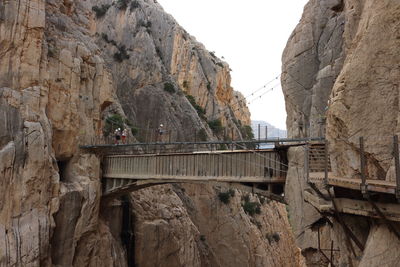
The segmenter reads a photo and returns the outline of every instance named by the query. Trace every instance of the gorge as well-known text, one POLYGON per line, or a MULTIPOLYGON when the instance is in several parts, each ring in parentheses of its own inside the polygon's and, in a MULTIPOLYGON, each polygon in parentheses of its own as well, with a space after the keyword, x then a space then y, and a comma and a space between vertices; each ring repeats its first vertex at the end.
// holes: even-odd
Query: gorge
MULTIPOLYGON (((235 140, 249 140, 250 116, 244 96, 232 88, 229 65, 217 57, 187 32, 154 0, 18 0, 14 1, 0 0, 0 266, 328 266, 329 262, 318 250, 318 242, 324 248, 335 246, 333 266, 398 266, 400 241, 384 221, 363 216, 344 214, 343 219, 365 248, 352 250, 345 232, 335 216, 322 214, 305 199, 304 191, 311 190, 305 179, 304 147, 291 147, 288 151, 288 169, 285 188, 286 205, 238 190, 230 191, 211 184, 176 184, 152 186, 112 199, 102 198, 102 157, 79 147, 112 135, 116 126, 127 128, 133 142, 157 142, 155 132, 161 123, 165 126, 170 141, 219 140, 228 134, 235 140), (259 209, 255 214, 244 210, 245 203, 254 203, 259 209), (221 200, 220 194, 230 193, 226 203, 221 200)), ((287 136, 293 138, 325 136, 329 144, 332 173, 357 179, 360 173, 358 142, 360 136, 365 138, 366 163, 369 176, 378 180, 395 181, 395 163, 391 145, 391 137, 399 133, 398 124, 399 30, 400 4, 389 0, 310 0, 304 9, 303 17, 289 39, 283 55, 281 80, 287 108, 287 136)))

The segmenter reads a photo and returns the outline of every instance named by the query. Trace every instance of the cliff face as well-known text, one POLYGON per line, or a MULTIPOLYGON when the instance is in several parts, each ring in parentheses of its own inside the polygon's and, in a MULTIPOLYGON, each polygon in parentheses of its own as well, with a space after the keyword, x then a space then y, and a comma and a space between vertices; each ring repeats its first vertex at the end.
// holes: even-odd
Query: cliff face
POLYGON ((229 190, 208 186, 188 185, 182 186, 157 187, 147 190, 143 190, 133 194, 134 215, 137 226, 135 230, 136 261, 139 266, 304 266, 303 259, 298 248, 294 245, 294 241, 287 218, 284 206, 268 200, 237 191, 233 192, 228 204, 224 204, 218 197, 218 192, 225 192, 229 190), (249 201, 259 203, 260 207, 260 214, 250 215, 244 212, 242 205, 247 197, 249 201))
MULTIPOLYGON (((172 17, 164 12, 161 6, 151 1, 120 1, 107 9, 105 14, 92 22, 91 29, 116 82, 117 95, 126 114, 134 123, 142 129, 140 137, 145 138, 143 131, 150 132, 162 124, 169 130, 172 140, 195 140, 194 131, 205 130, 209 136, 214 135, 207 124, 207 120, 211 121, 219 119, 228 130, 233 129, 236 137, 241 138, 241 125, 249 124, 249 118, 250 114, 246 105, 242 103, 230 85, 229 66, 207 50, 183 29, 176 22, 172 17), (192 96, 198 107, 190 105, 186 95, 192 96), (165 84, 173 84, 173 89, 165 91, 165 84), (126 8, 121 7, 119 3, 127 3, 126 8)), ((92 1, 93 6, 100 8, 102 3, 92 1)))
POLYGON ((21 1, 0 1, 0 119, 0 266, 126 266, 134 264, 146 266, 162 262, 167 266, 221 266, 246 263, 250 265, 301 265, 301 258, 290 234, 285 210, 277 204, 269 204, 262 207, 262 214, 270 214, 267 218, 258 215, 257 228, 241 207, 239 192, 229 206, 220 203, 214 189, 200 186, 176 187, 165 186, 133 193, 127 200, 101 201, 100 158, 79 149, 79 144, 89 144, 95 138, 104 136, 107 126, 106 119, 117 114, 138 129, 138 140, 152 140, 153 130, 161 123, 165 124, 172 140, 190 140, 203 129, 203 138, 215 139, 222 136, 209 127, 208 122, 218 119, 237 138, 243 137, 240 127, 250 123, 249 114, 240 94, 234 92, 230 85, 229 66, 216 57, 190 36, 154 1, 121 1, 19 0, 21 1), (285 251, 291 258, 286 258, 279 250, 285 251), (222 209, 207 209, 208 204, 222 209), (212 222, 215 218, 224 222, 212 222))
POLYGON ((288 135, 293 137, 320 136, 324 133, 325 114, 331 89, 343 65, 343 41, 342 37, 345 25, 346 15, 342 10, 342 0, 324 1, 312 0, 306 5, 302 19, 290 37, 282 57, 283 71, 281 78, 286 104, 288 135))
MULTIPOLYGON (((323 1, 311 0, 305 7, 303 17, 290 38, 283 57, 283 73, 282 80, 288 114, 287 124, 290 136, 318 136, 325 133, 330 145, 330 154, 333 171, 337 174, 346 177, 359 177, 359 137, 364 137, 367 156, 368 177, 384 180, 394 180, 394 162, 392 152, 392 136, 399 133, 398 125, 398 83, 399 75, 398 66, 399 56, 397 52, 399 27, 398 23, 400 6, 396 1, 323 1), (321 119, 320 127, 317 123, 321 119)), ((384 226, 373 220, 368 223, 365 218, 346 217, 346 221, 354 231, 359 231, 358 236, 365 245, 365 252, 357 251, 358 259, 341 249, 339 262, 364 266, 395 266, 399 263, 396 254, 392 248, 399 248, 397 239, 392 246, 385 244, 386 240, 395 240, 395 236, 384 226), (374 251, 372 247, 381 247, 383 251, 374 251)), ((305 240, 315 240, 316 233, 305 226, 318 221, 321 217, 312 207, 303 201, 303 197, 295 193, 290 200, 291 210, 296 218, 294 227, 299 234, 297 240, 303 251, 312 251, 316 244, 305 240)), ((295 187, 307 188, 303 180, 302 168, 296 169, 296 163, 302 164, 303 151, 294 148, 291 152, 291 177, 296 177, 297 181, 289 182, 288 187, 293 193, 295 187)), ((341 247, 348 248, 344 241, 342 231, 335 220, 333 228, 328 225, 324 226, 324 239, 328 239, 324 246, 328 246, 331 239, 341 247)), ((316 253, 308 253, 308 259, 313 262, 324 261, 316 258, 316 253)))

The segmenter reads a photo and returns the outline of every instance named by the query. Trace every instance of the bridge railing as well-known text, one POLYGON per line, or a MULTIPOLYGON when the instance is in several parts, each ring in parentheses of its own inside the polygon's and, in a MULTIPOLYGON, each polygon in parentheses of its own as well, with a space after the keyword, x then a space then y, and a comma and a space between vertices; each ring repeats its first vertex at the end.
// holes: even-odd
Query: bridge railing
POLYGON ((233 177, 240 178, 240 182, 253 182, 265 180, 264 178, 285 179, 287 171, 287 165, 281 155, 275 151, 271 150, 264 150, 257 153, 247 152, 225 152, 180 154, 156 155, 139 155, 131 156, 127 155, 107 156, 104 158, 103 177, 110 178, 144 179, 145 177, 158 178, 168 178, 175 179, 183 176, 187 179, 198 177, 203 177, 209 179, 213 177, 217 177, 221 178, 226 177, 233 177))
MULTIPOLYGON (((330 156, 328 143, 325 139, 324 143, 315 144, 311 143, 307 143, 305 146, 305 159, 306 181, 309 182, 310 177, 310 173, 324 173, 324 183, 328 184, 329 175, 331 172, 330 156)), ((371 158, 371 153, 366 152, 365 147, 365 137, 359 137, 357 142, 351 142, 347 139, 335 140, 337 141, 341 141, 351 146, 353 151, 355 150, 359 155, 358 180, 361 180, 360 187, 360 191, 364 196, 368 196, 368 180, 385 180, 386 178, 384 173, 372 174, 370 167, 376 167, 376 161, 380 159, 371 158)), ((394 160, 394 171, 396 188, 395 191, 396 198, 400 201, 400 165, 399 144, 398 135, 390 136, 392 144, 392 158, 386 158, 385 161, 394 160)), ((374 143, 376 143, 376 139, 380 139, 379 142, 383 144, 390 142, 388 136, 380 136, 374 139, 374 143)), ((348 179, 353 177, 342 177, 348 179)))
POLYGON ((158 142, 142 143, 138 142, 134 139, 128 139, 124 142, 120 142, 116 143, 111 137, 107 138, 101 138, 95 138, 82 140, 81 142, 80 148, 101 151, 105 152, 107 154, 122 154, 167 153, 181 153, 199 151, 237 150, 249 150, 271 148, 279 146, 283 146, 289 144, 301 144, 310 141, 317 141, 324 140, 321 138, 274 138, 251 140, 242 140, 234 141, 230 140, 226 141, 221 140, 211 141, 181 142, 158 142))

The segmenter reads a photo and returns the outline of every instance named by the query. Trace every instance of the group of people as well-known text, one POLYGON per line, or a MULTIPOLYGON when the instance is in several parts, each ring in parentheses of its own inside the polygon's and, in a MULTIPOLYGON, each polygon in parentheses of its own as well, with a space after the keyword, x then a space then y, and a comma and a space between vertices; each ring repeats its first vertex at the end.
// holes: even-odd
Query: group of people
POLYGON ((121 130, 121 128, 117 128, 114 133, 115 139, 115 144, 120 144, 122 141, 122 144, 126 144, 126 140, 128 132, 127 129, 125 129, 121 130))
MULTIPOLYGON (((122 130, 120 129, 122 128, 118 128, 114 130, 115 144, 125 144, 127 143, 127 139, 128 131, 126 128, 122 130)), ((156 137, 157 142, 161 142, 162 141, 162 137, 165 132, 163 123, 162 125, 161 123, 157 130, 156 131, 157 136, 156 137)))

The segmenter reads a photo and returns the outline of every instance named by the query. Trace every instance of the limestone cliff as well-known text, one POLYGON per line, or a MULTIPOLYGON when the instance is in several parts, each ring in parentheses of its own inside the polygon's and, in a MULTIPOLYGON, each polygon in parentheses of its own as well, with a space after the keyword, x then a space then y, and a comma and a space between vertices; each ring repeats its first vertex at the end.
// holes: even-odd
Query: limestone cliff
MULTIPOLYGON (((368 175, 374 179, 390 180, 394 178, 394 173, 391 139, 394 134, 399 134, 398 123, 399 109, 398 96, 399 92, 398 85, 399 74, 398 67, 399 56, 397 52, 399 41, 399 14, 400 6, 397 1, 375 1, 333 0, 329 1, 311 0, 306 6, 301 20, 289 40, 283 56, 283 68, 282 81, 288 114, 287 125, 290 136, 326 136, 330 146, 332 168, 335 173, 347 177, 359 177, 360 172, 358 147, 359 137, 364 136, 366 145, 368 175)), ((336 264, 343 264, 359 266, 398 266, 398 257, 393 248, 399 248, 398 240, 385 224, 359 217, 347 216, 345 221, 356 234, 365 246, 365 251, 356 251, 357 258, 350 251, 342 230, 337 221, 326 222, 322 228, 323 234, 322 246, 327 247, 332 239, 341 251, 336 256, 336 264), (386 244, 386 240, 397 240, 391 245, 386 244), (374 250, 378 246, 383 250, 374 250)), ((319 222, 322 217, 309 204, 304 202, 302 194, 296 193, 296 188, 306 189, 302 167, 303 153, 302 149, 291 149, 290 154, 290 176, 287 188, 293 195, 288 197, 298 243, 310 264, 327 264, 316 251, 316 232, 310 225, 319 222)))
POLYGON ((215 188, 208 186, 186 185, 182 187, 178 186, 158 187, 133 194, 136 229, 135 230, 136 262, 141 266, 304 266, 303 259, 298 249, 294 244, 293 238, 287 218, 285 207, 280 204, 237 191, 230 191, 233 195, 226 205, 218 199, 218 192, 227 192, 227 189, 215 188), (242 205, 245 200, 260 204, 259 214, 250 215, 244 211, 242 205))
POLYGON ((229 65, 217 58, 187 33, 154 1, 19 0, 15 1, 0 1, 0 248, 0 266, 126 266, 136 264, 143 266, 158 264, 161 260, 165 266, 227 266, 238 265, 261 266, 266 264, 300 266, 302 262, 289 231, 285 208, 274 203, 263 206, 260 212, 269 216, 256 215, 257 222, 242 211, 239 192, 230 205, 220 204, 215 189, 198 186, 188 187, 160 187, 138 192, 122 200, 101 202, 100 158, 79 149, 79 144, 88 144, 107 134, 107 118, 116 114, 138 131, 138 140, 152 140, 153 130, 161 123, 165 124, 173 140, 189 140, 202 130, 204 139, 222 138, 222 133, 210 128, 208 122, 218 120, 238 138, 243 138, 242 127, 250 123, 248 109, 230 86, 229 65), (157 249, 153 262, 144 257, 153 253, 157 249), (219 207, 206 210, 205 205, 219 207))

